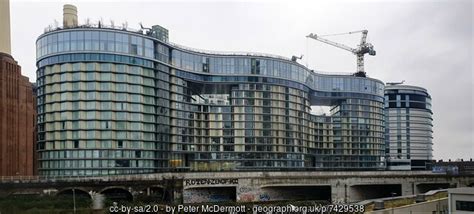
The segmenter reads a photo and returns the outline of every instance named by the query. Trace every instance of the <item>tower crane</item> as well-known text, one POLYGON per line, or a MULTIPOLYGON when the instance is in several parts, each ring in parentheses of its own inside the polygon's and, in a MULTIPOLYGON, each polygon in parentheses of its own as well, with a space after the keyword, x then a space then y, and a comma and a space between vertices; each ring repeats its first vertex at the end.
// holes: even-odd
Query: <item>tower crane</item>
POLYGON ((358 31, 354 31, 345 33, 332 34, 324 35, 317 35, 312 33, 305 37, 314 39, 333 46, 349 51, 356 55, 357 61, 357 72, 353 74, 355 75, 353 76, 366 77, 366 74, 364 70, 364 55, 368 53, 369 55, 373 56, 377 55, 372 44, 366 42, 367 35, 368 31, 366 30, 362 30, 358 31), (357 48, 353 48, 346 46, 346 45, 331 41, 321 37, 322 36, 330 36, 350 34, 354 34, 355 33, 362 33, 362 37, 361 38, 360 43, 357 48))

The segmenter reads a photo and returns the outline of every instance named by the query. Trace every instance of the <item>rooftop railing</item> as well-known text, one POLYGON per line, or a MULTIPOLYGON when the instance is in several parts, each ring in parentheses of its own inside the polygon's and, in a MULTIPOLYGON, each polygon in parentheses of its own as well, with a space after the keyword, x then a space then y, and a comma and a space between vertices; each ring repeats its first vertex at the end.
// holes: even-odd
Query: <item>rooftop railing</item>
POLYGON ((80 25, 73 27, 68 27, 60 26, 54 25, 56 26, 50 25, 44 29, 44 33, 54 32, 55 31, 68 29, 83 28, 92 28, 109 29, 125 31, 142 35, 146 35, 143 30, 139 30, 131 28, 126 24, 122 24, 122 26, 114 25, 109 25, 100 22, 96 23, 89 23, 80 25))
MULTIPOLYGON (((271 54, 256 52, 229 51, 216 51, 208 50, 193 48, 182 45, 167 41, 169 42, 163 42, 179 49, 186 50, 198 53, 207 54, 220 55, 243 56, 267 57, 279 59, 288 61, 292 61, 288 58, 283 56, 271 54)), ((44 29, 44 33, 52 32, 60 30, 80 28, 110 29, 113 30, 126 31, 126 32, 138 34, 144 36, 150 36, 146 33, 148 29, 141 29, 139 30, 128 27, 128 24, 116 25, 113 24, 109 25, 108 25, 101 22, 97 23, 90 23, 79 25, 75 27, 65 27, 55 26, 51 25, 44 29)), ((333 72, 319 71, 309 70, 312 72, 317 74, 328 75, 343 75, 345 76, 353 74, 349 72, 333 72)), ((306 66, 299 64, 303 66, 308 69, 306 66)))
POLYGON ((249 56, 266 57, 276 58, 290 61, 290 59, 289 58, 277 55, 263 53, 257 52, 250 52, 230 51, 216 51, 206 50, 194 48, 189 47, 170 42, 167 42, 171 45, 178 48, 195 52, 200 53, 206 54, 225 55, 245 56, 249 56))
MULTIPOLYGON (((87 23, 89 24, 84 24, 73 27, 63 27, 50 25, 44 29, 44 33, 54 32, 60 30, 80 28, 93 28, 108 29, 125 31, 141 35, 147 36, 146 31, 141 29, 140 30, 129 28, 127 24, 122 24, 122 26, 113 25, 109 25, 101 23, 87 23)), ((289 58, 277 55, 263 53, 253 52, 244 52, 222 51, 215 51, 199 49, 189 47, 171 42, 166 42, 170 45, 182 49, 200 53, 209 54, 231 55, 246 56, 252 56, 269 57, 281 59, 286 60, 290 60, 289 58)))

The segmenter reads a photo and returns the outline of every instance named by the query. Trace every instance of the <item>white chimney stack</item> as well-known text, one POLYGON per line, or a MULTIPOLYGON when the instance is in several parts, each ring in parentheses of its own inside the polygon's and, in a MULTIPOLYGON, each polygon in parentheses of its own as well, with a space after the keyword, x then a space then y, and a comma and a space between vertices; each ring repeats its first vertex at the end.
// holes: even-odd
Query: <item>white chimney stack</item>
POLYGON ((78 25, 77 7, 73 5, 69 4, 65 4, 63 8, 63 27, 66 28, 70 28, 77 27, 78 25))

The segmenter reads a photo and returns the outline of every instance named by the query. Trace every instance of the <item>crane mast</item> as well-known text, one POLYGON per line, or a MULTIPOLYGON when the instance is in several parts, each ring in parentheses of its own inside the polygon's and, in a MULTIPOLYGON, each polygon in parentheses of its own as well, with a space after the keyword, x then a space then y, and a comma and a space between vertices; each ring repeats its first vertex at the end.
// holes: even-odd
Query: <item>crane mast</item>
POLYGON ((362 37, 361 38, 360 43, 357 48, 352 48, 343 44, 331 41, 322 37, 312 33, 307 36, 307 38, 311 38, 319 41, 351 52, 355 55, 356 55, 357 63, 357 72, 353 75, 361 77, 366 77, 366 74, 364 70, 364 55, 368 53, 369 55, 373 56, 377 55, 372 44, 366 42, 368 30, 362 30, 358 31, 351 31, 353 32, 335 34, 323 35, 324 36, 328 36, 341 35, 357 33, 362 33, 362 37))

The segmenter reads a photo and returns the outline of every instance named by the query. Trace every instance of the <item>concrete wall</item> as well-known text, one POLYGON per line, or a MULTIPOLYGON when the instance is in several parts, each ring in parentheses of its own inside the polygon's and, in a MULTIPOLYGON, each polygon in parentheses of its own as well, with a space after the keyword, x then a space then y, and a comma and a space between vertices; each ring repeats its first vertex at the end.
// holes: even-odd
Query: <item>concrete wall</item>
POLYGON ((212 187, 208 188, 193 188, 187 189, 183 191, 183 202, 186 203, 194 203, 219 202, 236 201, 236 187, 212 187))
POLYGON ((423 202, 405 206, 394 208, 387 209, 368 212, 368 213, 373 214, 405 214, 409 213, 416 214, 422 214, 427 213, 431 214, 434 213, 438 214, 443 213, 447 213, 448 207, 448 201, 445 197, 444 199, 440 199, 427 202, 423 202))
POLYGON ((450 176, 435 174, 428 172, 394 172, 384 171, 382 172, 230 172, 208 173, 162 173, 156 174, 77 178, 6 181, 0 179, 0 197, 18 192, 29 190, 39 192, 47 190, 58 191, 65 188, 78 187, 83 188, 86 192, 93 191, 99 193, 105 188, 115 186, 128 190, 134 196, 146 195, 152 192, 148 189, 156 185, 162 188, 165 195, 166 201, 181 203, 192 203, 226 201, 230 200, 243 202, 275 201, 292 199, 329 201, 333 203, 350 203, 368 199, 383 197, 391 195, 380 195, 380 192, 387 194, 397 191, 397 196, 417 195, 417 185, 423 185, 423 191, 431 187, 437 188, 439 184, 462 187, 474 182, 474 176, 450 176))
MULTIPOLYGON (((474 177, 448 177, 444 175, 438 175, 427 172, 389 172, 386 171, 382 172, 243 172, 239 173, 235 172, 217 173, 187 173, 183 184, 184 188, 183 192, 186 194, 187 188, 198 188, 222 186, 229 186, 229 182, 223 184, 208 182, 198 182, 203 179, 211 177, 221 179, 234 179, 232 185, 236 187, 236 201, 247 202, 288 200, 298 198, 312 200, 325 199, 324 195, 328 194, 329 201, 333 203, 350 203, 370 199, 384 197, 413 195, 446 186, 456 187, 457 186, 467 186, 474 178, 474 177), (297 187, 304 187, 315 192, 301 190, 297 187), (330 187, 329 191, 322 193, 325 186, 330 187), (392 192, 397 194, 392 196, 392 192)), ((185 198, 184 203, 194 201, 190 198, 185 198)))

